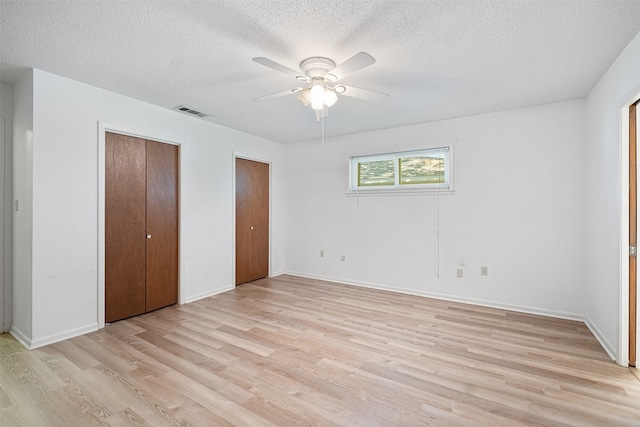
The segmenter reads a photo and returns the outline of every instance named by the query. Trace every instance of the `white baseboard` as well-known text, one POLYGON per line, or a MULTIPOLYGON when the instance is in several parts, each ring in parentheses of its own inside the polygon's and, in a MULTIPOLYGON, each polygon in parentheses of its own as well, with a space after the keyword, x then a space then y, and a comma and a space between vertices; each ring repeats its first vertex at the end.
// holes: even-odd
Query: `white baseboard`
POLYGON ((31 340, 28 336, 18 329, 13 325, 10 326, 9 332, 14 338, 26 348, 29 349, 31 348, 31 340))
MULTIPOLYGON (((284 274, 311 279, 320 280, 354 286, 400 293, 449 301, 458 302, 481 306, 552 317, 580 321, 584 322, 612 360, 620 364, 616 357, 614 349, 597 327, 586 317, 578 314, 531 307, 507 304, 491 301, 461 297, 453 295, 414 290, 376 283, 353 281, 328 276, 314 275, 292 271, 285 271, 278 274, 274 274, 273 277, 284 274)), ((41 338, 33 340, 21 331, 12 325, 9 332, 19 342, 28 349, 34 349, 98 330, 98 324, 94 323, 82 327, 41 338)), ((186 298, 186 304, 234 289, 234 286, 228 286, 215 290, 186 298)))
MULTIPOLYGON (((188 297, 186 297, 184 303, 186 304, 194 302, 198 300, 206 298, 220 294, 234 289, 235 287, 233 284, 228 286, 211 291, 203 293, 188 297)), ((273 273, 268 277, 276 277, 286 273, 282 271, 277 272, 273 273)))
POLYGON ((311 275, 298 272, 289 271, 284 274, 311 279, 320 280, 349 285, 413 295, 469 304, 501 309, 525 313, 557 318, 579 321, 583 322, 588 328, 612 360, 623 366, 628 366, 628 361, 620 361, 616 356, 616 352, 613 347, 593 322, 588 317, 578 314, 545 309, 507 304, 491 301, 481 300, 462 297, 451 295, 427 292, 401 288, 381 284, 344 280, 344 279, 315 275, 311 275))
POLYGON ((99 330, 98 329, 98 323, 96 322, 88 325, 45 337, 32 340, 29 349, 34 349, 65 340, 99 330))
POLYGON ((28 349, 31 350, 68 339, 98 330, 98 323, 94 323, 85 326, 45 337, 34 339, 30 338, 25 334, 14 326, 11 327, 10 334, 16 338, 20 343, 28 349))
MULTIPOLYGON (((97 331, 99 327, 98 323, 93 323, 88 325, 45 337, 34 339, 29 338, 26 334, 12 325, 9 332, 19 342, 25 347, 30 350, 34 349, 92 332, 97 331)), ((186 299, 186 304, 191 302, 231 290, 235 287, 233 286, 228 286, 226 287, 217 289, 213 291, 190 297, 186 299)))
POLYGON ((199 294, 192 296, 190 296, 185 299, 185 303, 191 303, 196 301, 202 299, 216 295, 221 293, 226 292, 235 288, 236 287, 232 285, 221 288, 219 288, 215 290, 199 294))
POLYGON ((616 356, 616 352, 613 347, 608 341, 595 324, 586 316, 584 322, 589 329, 607 353, 612 360, 619 364, 623 366, 628 366, 628 361, 620 361, 616 356))
POLYGON ((508 304, 492 301, 461 297, 454 295, 437 293, 397 287, 383 284, 357 281, 353 281, 337 278, 318 275, 311 275, 292 271, 288 271, 284 274, 306 278, 320 280, 373 289, 395 292, 411 295, 463 303, 524 313, 564 319, 580 321, 584 322, 584 316, 580 314, 566 312, 546 309, 508 304))

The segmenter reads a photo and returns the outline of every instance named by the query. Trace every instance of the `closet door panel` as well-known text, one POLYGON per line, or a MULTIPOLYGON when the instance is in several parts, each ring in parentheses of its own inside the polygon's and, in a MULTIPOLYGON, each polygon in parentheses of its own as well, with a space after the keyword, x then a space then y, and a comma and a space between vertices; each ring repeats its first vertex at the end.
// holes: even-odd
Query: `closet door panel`
POLYGON ((237 158, 236 163, 236 285, 252 281, 268 276, 269 256, 269 164, 237 158))
POLYGON ((147 158, 146 179, 147 183, 146 274, 147 278, 146 289, 146 311, 150 311, 176 303, 178 298, 178 146, 147 140, 147 158))
POLYGON ((253 280, 252 267, 253 260, 252 255, 252 209, 252 161, 237 158, 236 161, 236 285, 244 283, 253 280))
POLYGON ((253 207, 252 212, 253 224, 252 245, 253 249, 252 260, 252 280, 263 278, 268 276, 269 252, 269 164, 258 162, 253 162, 252 181, 252 203, 253 207))
POLYGON ((105 143, 105 321, 110 322, 144 313, 145 309, 145 221, 146 188, 145 165, 145 140, 116 134, 107 133, 105 143))

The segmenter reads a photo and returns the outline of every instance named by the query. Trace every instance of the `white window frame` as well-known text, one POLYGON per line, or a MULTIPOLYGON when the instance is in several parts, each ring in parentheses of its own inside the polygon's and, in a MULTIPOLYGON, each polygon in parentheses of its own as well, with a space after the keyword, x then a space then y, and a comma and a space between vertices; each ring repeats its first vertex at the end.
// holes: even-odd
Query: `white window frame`
POLYGON ((450 192, 454 192, 453 181, 453 144, 440 146, 420 149, 415 150, 353 156, 349 157, 349 186, 347 195, 413 193, 420 192, 425 193, 438 192, 436 193, 450 192), (403 158, 424 156, 436 154, 444 154, 445 166, 444 174, 445 172, 444 183, 434 184, 400 184, 399 159, 403 158), (365 186, 358 186, 358 164, 364 162, 380 161, 381 160, 394 160, 395 174, 395 185, 365 186))

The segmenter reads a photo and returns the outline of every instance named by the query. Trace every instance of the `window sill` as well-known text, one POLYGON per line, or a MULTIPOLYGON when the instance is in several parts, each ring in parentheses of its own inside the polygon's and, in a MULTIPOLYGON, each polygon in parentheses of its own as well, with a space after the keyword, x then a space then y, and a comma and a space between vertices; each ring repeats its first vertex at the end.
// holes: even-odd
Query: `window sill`
POLYGON ((364 190, 356 191, 351 190, 344 193, 348 197, 357 197, 380 196, 392 196, 423 195, 453 195, 455 191, 454 189, 444 189, 440 190, 434 189, 402 189, 390 190, 388 189, 384 190, 364 190))

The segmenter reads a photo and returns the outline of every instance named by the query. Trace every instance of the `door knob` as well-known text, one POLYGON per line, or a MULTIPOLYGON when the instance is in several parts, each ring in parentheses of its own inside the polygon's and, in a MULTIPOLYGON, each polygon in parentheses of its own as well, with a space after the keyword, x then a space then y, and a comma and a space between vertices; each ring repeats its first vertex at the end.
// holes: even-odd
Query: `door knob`
POLYGON ((255 227, 251 226, 250 229, 253 230, 254 228, 255 227))
POLYGON ((151 237, 151 234, 147 234, 146 237, 148 239, 152 238, 151 237))

